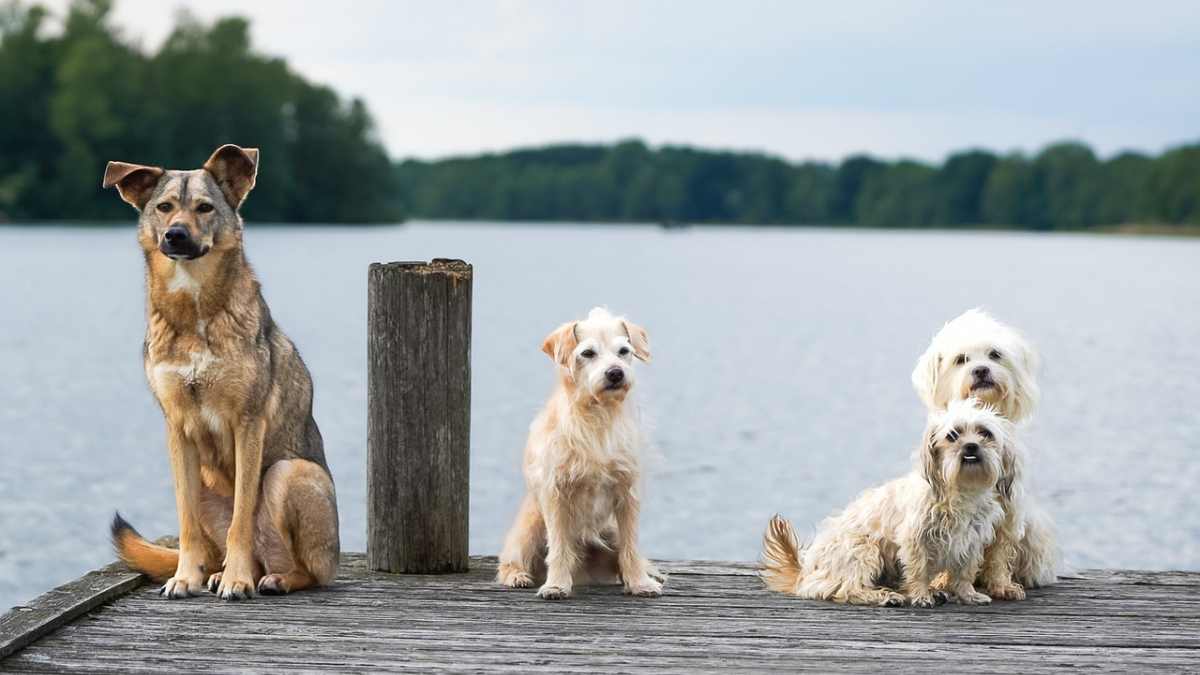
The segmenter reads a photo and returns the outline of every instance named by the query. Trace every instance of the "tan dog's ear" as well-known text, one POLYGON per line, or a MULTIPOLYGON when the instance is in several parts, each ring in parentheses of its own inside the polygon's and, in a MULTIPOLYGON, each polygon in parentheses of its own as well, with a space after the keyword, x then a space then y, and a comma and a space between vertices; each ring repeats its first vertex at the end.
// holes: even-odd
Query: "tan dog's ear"
POLYGON ((634 349, 634 356, 645 363, 649 363, 650 359, 650 348, 646 331, 638 325, 623 320, 621 323, 634 349))
POLYGON ((939 430, 935 426, 929 432, 921 453, 923 476, 930 486, 936 500, 941 500, 945 493, 945 479, 942 473, 942 467, 936 442, 939 430))
POLYGON ((542 350, 558 364, 569 368, 571 364, 571 357, 578 344, 578 339, 576 334, 577 322, 570 322, 563 325, 547 336, 542 346, 542 350))
POLYGON ((1015 447, 1014 428, 1010 420, 998 416, 992 426, 1001 455, 1001 471, 997 483, 997 490, 1006 501, 1012 498, 1013 487, 1018 475, 1022 470, 1021 461, 1022 456, 1015 447))
POLYGON ((236 208, 242 203, 249 192, 255 186, 259 154, 257 149, 244 149, 232 144, 227 144, 217 149, 202 168, 213 176, 229 204, 236 208))
POLYGON ((143 211, 164 172, 161 168, 137 165, 114 161, 110 161, 107 165, 102 185, 103 189, 116 186, 122 199, 134 206, 139 211, 143 211))

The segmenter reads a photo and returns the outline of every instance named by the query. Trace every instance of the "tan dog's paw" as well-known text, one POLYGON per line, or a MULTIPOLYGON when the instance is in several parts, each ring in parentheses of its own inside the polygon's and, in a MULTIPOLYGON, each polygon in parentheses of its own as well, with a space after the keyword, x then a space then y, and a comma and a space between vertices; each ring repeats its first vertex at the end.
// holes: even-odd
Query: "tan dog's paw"
POLYGON ((570 593, 570 589, 554 585, 546 584, 541 587, 538 592, 538 595, 544 599, 551 600, 557 600, 566 598, 570 593))
POLYGON ((204 589, 203 580, 198 578, 194 579, 176 576, 168 580, 160 590, 159 594, 169 599, 181 599, 200 595, 204 589))
POLYGON ((992 598, 982 593, 971 591, 971 592, 957 595, 957 601, 960 604, 975 605, 987 605, 992 602, 992 598))
POLYGON ((1018 584, 1013 584, 1000 587, 990 587, 985 590, 987 595, 993 599, 1009 601, 1016 601, 1026 599, 1026 594, 1022 586, 1018 584))
POLYGON ((660 572, 652 563, 647 560, 644 564, 645 571, 650 578, 662 584, 666 582, 666 575, 660 572))
POLYGON ((262 577, 258 583, 257 588, 258 593, 265 596, 276 595, 287 595, 289 591, 285 584, 284 576, 279 574, 270 574, 262 577))
POLYGON ((209 577, 206 583, 207 590, 211 593, 215 594, 218 590, 222 576, 222 572, 216 572, 209 577))
POLYGON ((662 586, 661 582, 647 576, 643 580, 625 585, 624 592, 639 597, 660 597, 662 594, 662 586))
POLYGON ((534 584, 533 579, 528 573, 521 569, 510 565, 503 565, 498 572, 498 581, 503 585, 515 588, 531 588, 534 584))

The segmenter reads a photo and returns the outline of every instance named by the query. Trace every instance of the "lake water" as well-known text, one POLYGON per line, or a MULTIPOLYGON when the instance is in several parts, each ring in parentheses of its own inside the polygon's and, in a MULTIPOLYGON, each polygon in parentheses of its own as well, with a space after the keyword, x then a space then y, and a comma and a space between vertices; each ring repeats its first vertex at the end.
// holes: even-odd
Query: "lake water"
MULTIPOLYGON (((248 228, 245 243, 275 318, 298 345, 315 377, 315 411, 338 488, 344 550, 365 551, 366 281, 370 262, 458 257, 475 265, 470 551, 495 555, 523 492, 519 463, 527 427, 552 383, 552 365, 539 346, 551 329, 603 303, 647 328, 654 362, 639 366, 638 386, 655 441, 657 468, 648 481, 641 539, 649 557, 753 560, 767 518, 780 511, 806 532, 863 488, 906 471, 923 426, 924 410, 909 383, 910 368, 936 328, 969 307, 981 306, 1033 337, 1044 354, 1043 403, 1029 434, 1038 452, 1034 465, 1039 494, 1059 526, 1067 560, 1080 568, 1200 569, 1200 472, 1194 449, 1200 434, 1200 240, 1087 235, 790 229, 415 223, 390 228, 248 228)), ((162 417, 143 379, 140 353, 144 330, 143 262, 132 224, 124 228, 0 227, 0 611, 112 560, 106 525, 116 509, 148 536, 178 531, 162 417)))

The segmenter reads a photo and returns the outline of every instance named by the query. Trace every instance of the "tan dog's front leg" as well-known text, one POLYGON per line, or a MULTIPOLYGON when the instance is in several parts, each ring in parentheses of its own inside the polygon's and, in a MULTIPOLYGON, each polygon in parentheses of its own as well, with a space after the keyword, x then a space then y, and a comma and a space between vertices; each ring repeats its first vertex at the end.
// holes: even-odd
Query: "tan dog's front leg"
POLYGON ((1011 514, 1005 514, 1005 521, 998 526, 994 540, 984 551, 983 566, 979 576, 986 593, 993 598, 1004 600, 1022 600, 1027 597, 1023 588, 1014 578, 1012 566, 1016 556, 1016 543, 1012 535, 1011 514))
POLYGON ((571 535, 571 530, 563 496, 558 492, 542 500, 544 507, 543 516, 545 521, 548 549, 546 562, 547 568, 547 579, 538 592, 539 596, 545 599, 561 599, 567 597, 572 589, 572 572, 579 564, 579 544, 571 535))
POLYGON ((168 447, 172 468, 180 528, 180 555, 175 575, 165 583, 159 593, 170 599, 191 597, 202 592, 204 587, 205 562, 209 546, 202 527, 200 502, 201 482, 198 451, 184 433, 182 425, 168 420, 168 447))
POLYGON ((221 599, 232 600, 252 598, 256 593, 254 538, 255 514, 260 492, 262 472, 262 454, 265 426, 263 422, 255 420, 244 425, 235 435, 235 478, 233 514, 227 538, 226 556, 223 573, 210 579, 210 586, 216 586, 215 591, 221 599))
MULTIPOLYGON (((933 571, 928 551, 911 539, 901 544, 899 553, 904 576, 903 581, 903 588, 904 594, 913 607, 924 608, 929 608, 946 603, 946 596, 940 592, 934 592, 932 588, 933 576, 933 571)), ((954 584, 954 579, 950 579, 950 583, 954 584)))
POLYGON ((650 575, 659 576, 656 569, 645 559, 641 556, 638 543, 638 530, 640 515, 640 502, 631 489, 625 488, 618 496, 615 503, 615 513, 617 524, 618 563, 624 586, 624 592, 641 597, 658 597, 662 595, 661 576, 658 581, 650 575))

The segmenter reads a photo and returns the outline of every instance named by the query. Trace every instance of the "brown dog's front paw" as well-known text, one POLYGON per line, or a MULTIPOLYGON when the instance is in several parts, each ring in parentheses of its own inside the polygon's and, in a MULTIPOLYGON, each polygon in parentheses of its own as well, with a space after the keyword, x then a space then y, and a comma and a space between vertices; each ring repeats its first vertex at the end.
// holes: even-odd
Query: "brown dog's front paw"
POLYGON ((251 579, 241 579, 225 574, 219 581, 217 592, 218 597, 223 600, 241 600, 253 598, 255 594, 254 585, 251 579))
POLYGON ((199 580, 177 577, 173 577, 167 581, 160 590, 160 595, 170 599, 181 599, 196 596, 202 593, 203 589, 203 585, 199 580))

